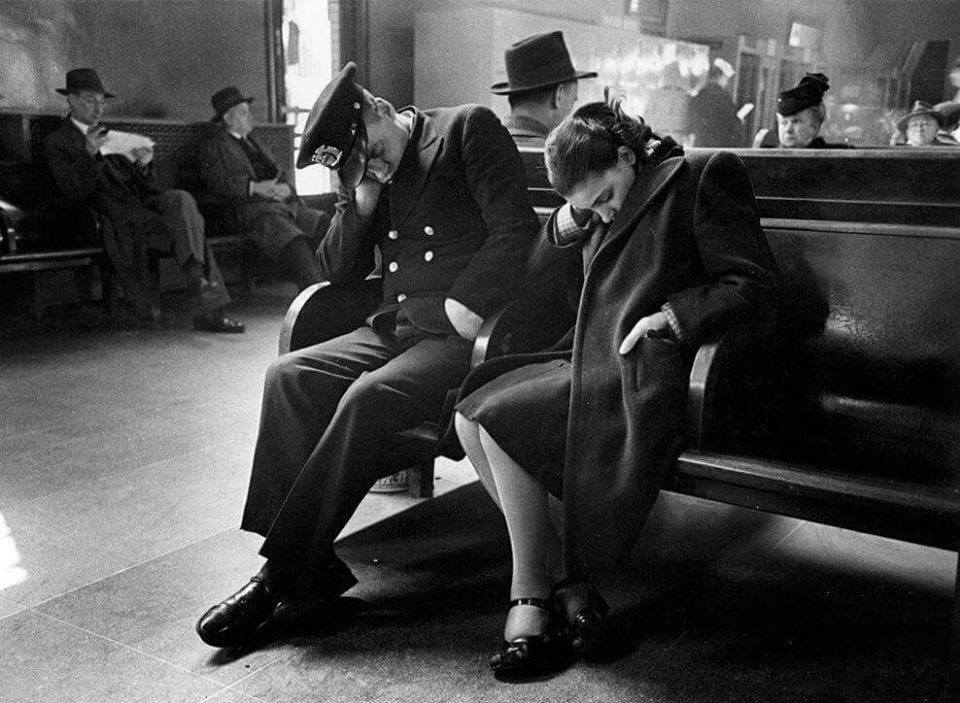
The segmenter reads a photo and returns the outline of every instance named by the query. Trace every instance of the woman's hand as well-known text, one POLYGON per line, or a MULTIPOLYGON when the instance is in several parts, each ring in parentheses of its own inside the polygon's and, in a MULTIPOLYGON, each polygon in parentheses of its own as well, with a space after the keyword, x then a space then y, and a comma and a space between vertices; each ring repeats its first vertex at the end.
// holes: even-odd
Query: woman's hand
POLYGON ((628 354, 635 346, 638 340, 652 331, 666 330, 669 334, 671 331, 666 315, 661 311, 651 315, 640 319, 625 337, 619 348, 619 352, 622 356, 628 354))

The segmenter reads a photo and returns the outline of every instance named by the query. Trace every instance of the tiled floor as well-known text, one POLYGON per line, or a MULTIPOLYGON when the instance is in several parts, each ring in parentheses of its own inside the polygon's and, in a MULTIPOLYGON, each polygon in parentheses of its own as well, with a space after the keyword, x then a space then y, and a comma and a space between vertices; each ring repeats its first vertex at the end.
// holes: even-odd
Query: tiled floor
POLYGON ((237 309, 250 331, 238 337, 206 335, 179 328, 140 330, 107 325, 95 313, 60 317, 39 326, 19 325, 0 342, 0 512, 10 533, 0 530, 0 701, 34 703, 141 701, 532 701, 933 701, 939 696, 956 559, 948 553, 673 495, 664 495, 629 566, 603 584, 616 608, 596 657, 524 687, 494 683, 486 670, 486 658, 497 640, 510 564, 501 522, 464 463, 439 462, 436 499, 422 503, 405 496, 369 495, 345 532, 339 548, 361 579, 336 627, 316 630, 250 653, 217 652, 200 643, 192 628, 198 615, 256 571, 258 538, 237 530, 257 424, 263 370, 275 353, 279 321, 289 297, 262 294, 244 301, 237 309))

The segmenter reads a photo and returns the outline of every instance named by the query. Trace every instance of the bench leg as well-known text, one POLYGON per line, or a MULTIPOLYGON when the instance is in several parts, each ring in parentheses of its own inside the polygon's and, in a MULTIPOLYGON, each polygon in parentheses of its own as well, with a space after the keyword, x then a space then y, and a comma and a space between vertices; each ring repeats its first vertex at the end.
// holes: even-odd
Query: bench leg
POLYGON ((434 482, 434 459, 429 459, 407 469, 408 481, 408 491, 410 495, 422 498, 428 498, 433 496, 434 482))

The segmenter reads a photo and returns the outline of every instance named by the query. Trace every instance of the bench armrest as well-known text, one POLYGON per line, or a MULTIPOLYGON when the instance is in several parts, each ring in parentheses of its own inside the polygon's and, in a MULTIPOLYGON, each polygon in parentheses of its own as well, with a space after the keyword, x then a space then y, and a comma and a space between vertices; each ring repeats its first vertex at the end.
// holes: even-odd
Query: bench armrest
POLYGON ((475 340, 471 362, 474 367, 487 360, 508 354, 532 353, 547 349, 559 340, 572 324, 572 321, 565 321, 555 306, 548 305, 545 301, 527 298, 512 301, 502 306, 484 320, 475 340))
POLYGON ((283 320, 279 341, 279 353, 283 354, 342 335, 363 325, 365 318, 375 309, 381 298, 381 281, 379 276, 372 276, 354 285, 335 285, 328 282, 317 283, 303 290, 292 302, 283 320))
MULTIPOLYGON (((371 276, 357 285, 334 285, 328 282, 315 284, 303 290, 290 305, 282 323, 278 351, 282 354, 344 334, 364 324, 366 317, 375 309, 381 298, 381 280, 379 276, 371 276)), ((568 329, 558 312, 541 300, 523 299, 505 304, 485 319, 474 342, 471 362, 474 367, 488 359, 503 355, 541 351, 556 342, 568 329)))
POLYGON ((780 360, 776 350, 774 327, 767 323, 738 324, 724 332, 718 339, 705 343, 697 350, 689 377, 687 408, 687 445, 698 449, 719 448, 732 451, 767 431, 781 381, 780 360))

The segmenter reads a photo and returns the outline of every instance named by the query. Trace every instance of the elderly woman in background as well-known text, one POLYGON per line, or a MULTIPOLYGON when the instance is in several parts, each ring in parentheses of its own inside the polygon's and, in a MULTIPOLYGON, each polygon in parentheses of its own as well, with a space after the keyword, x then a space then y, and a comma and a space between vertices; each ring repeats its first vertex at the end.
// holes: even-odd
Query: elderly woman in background
POLYGON ((625 114, 616 98, 579 107, 546 140, 545 158, 551 185, 568 200, 545 223, 531 260, 531 287, 576 311, 575 325, 554 352, 499 358, 478 367, 465 384, 455 420, 458 436, 488 492, 504 513, 511 542, 514 572, 503 643, 489 663, 498 677, 525 678, 552 666, 558 653, 581 655, 589 648, 609 607, 589 579, 593 574, 628 554, 680 449, 689 368, 698 345, 737 323, 772 311, 779 284, 775 263, 760 226, 752 188, 741 160, 726 152, 707 152, 688 157, 671 138, 657 138, 642 120, 625 114), (549 493, 563 500, 563 529, 553 526, 548 509, 549 493))
POLYGON ((944 117, 939 112, 926 102, 917 100, 910 112, 897 121, 897 126, 900 138, 899 143, 903 145, 918 147, 927 146, 956 146, 955 142, 950 139, 941 137, 939 133, 944 123, 944 117))
POLYGON ((821 73, 807 73, 794 88, 781 92, 778 97, 777 112, 779 146, 785 148, 846 148, 846 144, 829 144, 819 134, 826 117, 826 109, 822 98, 829 87, 829 78, 821 73))

